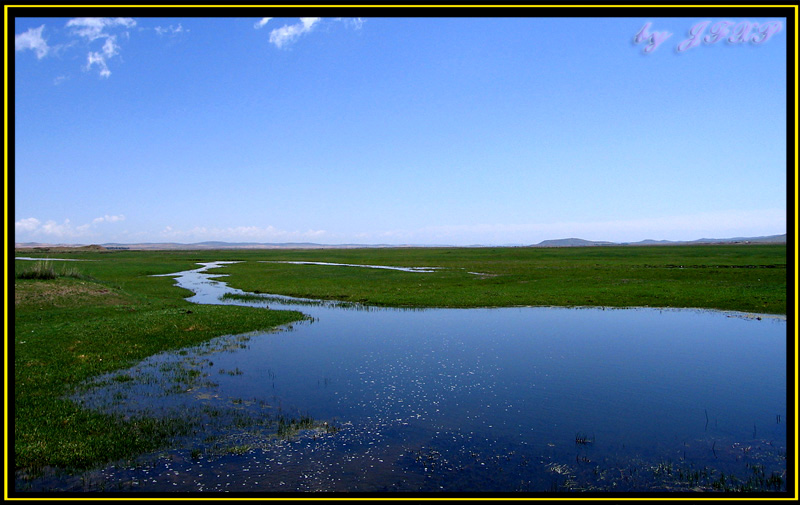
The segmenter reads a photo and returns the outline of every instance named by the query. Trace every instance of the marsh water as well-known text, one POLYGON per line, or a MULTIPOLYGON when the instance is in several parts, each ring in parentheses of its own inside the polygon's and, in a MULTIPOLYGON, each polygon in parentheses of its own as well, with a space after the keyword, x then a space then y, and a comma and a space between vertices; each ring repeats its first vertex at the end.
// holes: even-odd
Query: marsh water
POLYGON ((243 294, 223 283, 224 261, 173 275, 179 286, 195 291, 194 303, 231 303, 300 310, 311 318, 278 331, 223 337, 196 348, 154 356, 129 370, 101 378, 77 392, 74 399, 88 407, 130 415, 185 416, 195 427, 175 440, 174 448, 84 474, 55 476, 28 484, 31 489, 179 492, 332 492, 343 491, 394 492, 712 491, 736 488, 785 491, 787 432, 787 326, 786 319, 702 310, 519 307, 515 308, 406 310, 356 306, 272 296, 254 301, 219 298, 226 293, 243 294))

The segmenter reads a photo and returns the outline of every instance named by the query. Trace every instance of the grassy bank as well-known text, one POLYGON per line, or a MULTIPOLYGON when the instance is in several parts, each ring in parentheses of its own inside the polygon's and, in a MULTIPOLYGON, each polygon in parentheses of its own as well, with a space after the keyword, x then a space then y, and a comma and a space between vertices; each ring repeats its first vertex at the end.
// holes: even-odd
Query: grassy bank
POLYGON ((241 260, 224 268, 228 284, 247 291, 339 300, 387 306, 436 307, 469 307, 526 305, 699 307, 785 315, 787 308, 786 246, 782 245, 717 245, 713 246, 613 247, 547 249, 533 248, 429 248, 286 250, 170 251, 149 252, 76 250, 45 253, 27 250, 19 255, 88 260, 62 265, 52 262, 33 268, 30 261, 15 261, 14 310, 13 372, 15 468, 22 472, 50 466, 79 468, 148 451, 162 444, 183 427, 149 418, 125 420, 84 410, 61 398, 86 379, 110 371, 122 369, 158 352, 195 345, 217 336, 268 328, 302 318, 302 314, 232 306, 199 306, 182 299, 192 293, 175 287, 172 278, 151 276, 196 268, 196 261, 241 260), (335 266, 285 264, 279 261, 313 261, 355 264, 439 268, 429 273, 335 266))
POLYGON ((174 287, 172 278, 148 277, 151 273, 167 273, 194 267, 193 262, 182 259, 152 255, 126 257, 94 254, 91 262, 71 262, 65 271, 55 262, 33 266, 31 261, 16 261, 16 271, 22 275, 14 281, 14 339, 13 343, 14 399, 14 463, 17 471, 28 473, 47 467, 86 468, 98 463, 136 455, 157 448, 186 427, 170 422, 146 417, 127 420, 82 409, 61 397, 90 377, 129 366, 157 352, 195 345, 220 335, 241 333, 288 323, 303 317, 295 312, 262 310, 244 307, 200 306, 182 299, 191 293, 174 287))

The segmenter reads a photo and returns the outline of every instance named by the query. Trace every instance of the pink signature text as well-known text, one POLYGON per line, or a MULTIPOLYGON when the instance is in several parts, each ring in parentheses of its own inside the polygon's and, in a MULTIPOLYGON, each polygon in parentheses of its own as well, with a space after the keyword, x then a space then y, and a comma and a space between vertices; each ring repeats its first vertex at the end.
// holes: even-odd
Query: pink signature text
MULTIPOLYGON (((675 50, 679 53, 684 52, 701 44, 711 45, 723 40, 731 44, 738 44, 749 43, 759 45, 764 43, 782 29, 782 23, 778 21, 771 21, 759 24, 754 22, 746 21, 735 22, 726 20, 713 23, 709 21, 704 21, 694 24, 689 31, 689 37, 678 44, 675 50)), ((638 45, 643 42, 648 42, 642 51, 647 54, 651 53, 673 34, 667 31, 649 31, 653 23, 647 22, 634 37, 634 43, 638 45)))

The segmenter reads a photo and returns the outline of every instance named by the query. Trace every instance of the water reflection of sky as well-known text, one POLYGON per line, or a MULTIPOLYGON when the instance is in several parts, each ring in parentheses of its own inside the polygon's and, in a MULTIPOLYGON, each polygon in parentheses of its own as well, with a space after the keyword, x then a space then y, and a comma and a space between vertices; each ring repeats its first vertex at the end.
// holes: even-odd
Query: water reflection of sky
MULTIPOLYGON (((689 458, 698 465, 712 464, 738 443, 786 450, 786 320, 771 318, 758 319, 713 311, 668 309, 520 308, 399 310, 395 309, 343 310, 334 304, 292 305, 292 298, 277 297, 262 305, 301 310, 315 319, 294 325, 291 331, 251 335, 244 344, 195 362, 210 372, 214 385, 180 397, 192 403, 204 398, 243 399, 342 424, 338 434, 302 441, 296 469, 312 477, 304 484, 294 478, 298 490, 313 481, 324 489, 460 490, 503 490, 513 482, 516 489, 538 490, 553 483, 553 472, 582 461, 653 461, 689 458), (594 443, 576 444, 578 434, 594 443), (484 473, 490 460, 494 475, 484 473)), ((177 284, 198 293, 191 299, 199 303, 246 303, 218 298, 225 293, 242 293, 208 276, 209 263, 200 269, 175 275, 177 284)), ((241 470, 227 481, 262 489, 287 489, 285 471, 272 478, 266 470, 257 485, 241 470)), ((279 456, 279 447, 262 453, 262 467, 282 466, 266 461, 279 456)), ((135 397, 125 404, 136 409, 135 397)))

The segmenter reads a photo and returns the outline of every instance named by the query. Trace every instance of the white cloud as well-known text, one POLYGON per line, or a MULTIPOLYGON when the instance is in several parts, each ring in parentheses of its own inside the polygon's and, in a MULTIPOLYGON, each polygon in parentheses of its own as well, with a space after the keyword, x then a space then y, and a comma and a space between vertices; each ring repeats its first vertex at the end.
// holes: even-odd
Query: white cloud
POLYGON ((106 39, 100 51, 90 51, 87 56, 86 70, 90 70, 96 66, 101 77, 108 78, 111 74, 107 62, 111 58, 119 54, 120 47, 117 43, 117 36, 106 32, 105 29, 124 28, 131 28, 136 26, 136 21, 131 18, 75 18, 68 21, 66 26, 73 28, 73 34, 86 39, 90 43, 98 39, 106 39))
POLYGON ((116 38, 115 36, 111 36, 106 39, 102 49, 104 56, 109 58, 119 53, 118 52, 119 46, 115 44, 116 38))
POLYGON ((116 222, 121 221, 125 219, 125 215, 104 215, 106 216, 95 218, 91 223, 96 224, 104 222, 116 222))
MULTIPOLYGON (((65 34, 72 39, 61 44, 49 45, 43 36, 44 25, 37 28, 32 28, 24 33, 15 35, 15 47, 17 51, 29 49, 35 51, 37 58, 41 59, 47 55, 68 49, 77 45, 82 42, 88 49, 84 70, 96 69, 101 77, 108 78, 111 74, 108 61, 120 54, 119 39, 130 36, 129 29, 138 25, 133 18, 104 18, 84 17, 69 19, 66 23, 65 34)), ((166 30, 175 33, 183 32, 183 28, 180 24, 176 27, 171 26, 166 30)), ((62 75, 54 79, 54 85, 60 84, 67 77, 62 75)))
POLYGON ((27 218, 19 220, 15 224, 15 232, 28 232, 36 230, 40 226, 41 222, 35 218, 27 218))
MULTIPOLYGON (((43 223, 39 220, 35 218, 27 218, 19 220, 15 224, 15 235, 22 235, 30 237, 38 237, 42 236, 59 239, 76 237, 82 234, 85 230, 73 227, 67 218, 62 224, 49 220, 43 223)), ((18 241, 20 237, 15 237, 18 241)))
POLYGON ((88 53, 86 69, 91 70, 92 66, 97 65, 99 69, 100 76, 106 78, 110 77, 111 73, 105 61, 105 57, 99 53, 93 52, 88 53))
POLYGON ((266 25, 269 20, 274 19, 271 17, 265 17, 255 23, 254 28, 259 29, 266 25))
POLYGON ((89 52, 87 59, 87 64, 85 68, 89 70, 96 64, 99 68, 100 76, 106 78, 110 77, 111 73, 107 65, 106 60, 118 54, 119 46, 115 44, 116 36, 109 36, 106 40, 102 48, 102 52, 89 52))
MULTIPOLYGON (((269 42, 280 48, 284 47, 294 42, 301 36, 312 31, 322 20, 322 18, 314 17, 299 18, 301 22, 274 29, 270 32, 270 37, 269 42)), ((333 18, 332 21, 343 23, 347 28, 358 30, 364 25, 364 18, 333 18)), ((254 29, 259 29, 265 26, 268 22, 275 18, 266 17, 261 19, 254 24, 254 29)))
POLYGON ((302 35, 311 31, 315 25, 322 19, 318 17, 307 17, 299 19, 301 22, 296 24, 283 26, 283 27, 273 30, 270 34, 270 43, 273 43, 276 47, 280 48, 287 44, 293 42, 302 35))
POLYGON ((15 50, 20 51, 18 50, 30 49, 35 51, 38 59, 43 58, 48 53, 49 49, 47 43, 42 36, 44 25, 39 26, 41 27, 30 29, 24 33, 15 35, 15 50))
POLYGON ((75 18, 68 21, 66 27, 74 27, 73 33, 92 41, 98 38, 104 38, 110 36, 103 30, 107 28, 120 27, 130 28, 136 25, 136 21, 131 18, 121 18, 75 18))
POLYGON ((154 29, 159 36, 168 35, 176 35, 190 31, 183 28, 181 23, 176 26, 170 25, 167 27, 156 26, 154 29))
POLYGON ((347 27, 352 28, 356 30, 360 30, 365 22, 363 18, 338 18, 337 20, 344 22, 347 27))
POLYGON ((66 219, 63 224, 59 224, 54 221, 46 221, 40 228, 41 232, 46 235, 60 237, 71 237, 80 234, 80 232, 74 229, 70 223, 69 219, 66 219))
POLYGON ((121 221, 125 219, 124 215, 106 215, 94 219, 89 223, 76 226, 72 224, 70 220, 66 219, 61 223, 51 220, 43 222, 36 218, 32 217, 18 220, 15 224, 15 237, 16 241, 22 241, 34 238, 57 239, 61 240, 66 239, 72 239, 82 237, 92 237, 94 234, 93 228, 97 225, 104 222, 113 223, 121 221))

